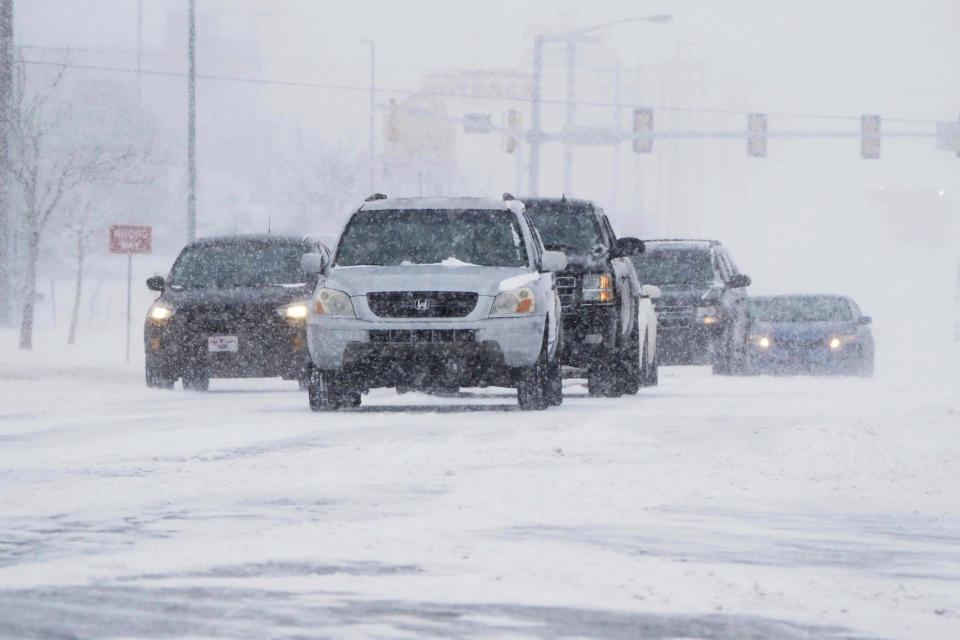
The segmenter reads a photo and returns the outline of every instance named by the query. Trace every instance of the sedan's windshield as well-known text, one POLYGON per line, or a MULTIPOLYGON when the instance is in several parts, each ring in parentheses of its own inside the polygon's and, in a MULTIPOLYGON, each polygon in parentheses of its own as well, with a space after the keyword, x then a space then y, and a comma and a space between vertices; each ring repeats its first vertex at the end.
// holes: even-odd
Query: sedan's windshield
POLYGON ((300 246, 258 242, 238 242, 188 247, 180 254, 171 271, 170 285, 174 287, 197 288, 223 288, 306 283, 307 277, 300 269, 300 261, 303 251, 300 246))
POLYGON ((336 266, 358 266, 363 265, 396 266, 408 264, 430 264, 522 267, 528 264, 527 252, 516 216, 511 211, 493 210, 377 210, 357 212, 343 232, 335 262, 336 266))
POLYGON ((646 252, 632 259, 641 282, 659 285, 664 284, 708 284, 714 282, 714 272, 709 251, 695 248, 656 248, 648 245, 646 252))
POLYGON ((545 248, 549 250, 577 249, 590 251, 602 244, 602 239, 594 215, 584 208, 577 209, 564 204, 531 203, 527 208, 527 212, 541 236, 545 248))
POLYGON ((748 301, 750 316, 756 320, 768 322, 832 322, 849 321, 853 319, 852 310, 846 300, 842 297, 814 296, 780 296, 765 298, 752 298, 748 301))

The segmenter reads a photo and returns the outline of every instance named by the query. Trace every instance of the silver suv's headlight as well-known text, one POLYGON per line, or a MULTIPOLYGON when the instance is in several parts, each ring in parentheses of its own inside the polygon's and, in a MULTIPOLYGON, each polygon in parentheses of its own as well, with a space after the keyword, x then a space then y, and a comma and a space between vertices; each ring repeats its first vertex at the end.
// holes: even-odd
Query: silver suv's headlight
POLYGON ((533 291, 527 287, 520 288, 501 292, 497 295, 494 301, 489 316, 503 316, 533 313, 536 309, 533 291))
POLYGON ((582 300, 585 302, 609 302, 613 300, 613 279, 611 275, 607 273, 600 273, 598 274, 588 274, 583 276, 582 285, 582 300))
POLYGON ((302 320, 307 317, 309 308, 307 301, 300 301, 283 306, 277 309, 277 313, 288 320, 302 320))
POLYGON ((332 289, 325 288, 321 288, 316 291, 313 300, 313 311, 315 315, 350 317, 356 317, 352 303, 349 296, 344 292, 332 289))

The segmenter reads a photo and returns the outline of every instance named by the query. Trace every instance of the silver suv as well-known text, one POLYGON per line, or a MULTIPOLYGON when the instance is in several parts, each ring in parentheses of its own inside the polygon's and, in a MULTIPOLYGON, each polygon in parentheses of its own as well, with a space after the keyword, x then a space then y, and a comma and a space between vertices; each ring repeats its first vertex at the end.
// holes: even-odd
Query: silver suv
POLYGON ((474 198, 389 198, 377 193, 366 200, 345 225, 332 264, 321 254, 305 255, 302 262, 305 272, 320 274, 308 317, 308 343, 312 366, 308 388, 310 409, 324 411, 359 405, 361 393, 375 387, 428 390, 495 385, 517 387, 520 408, 539 410, 562 402, 559 350, 562 339, 561 309, 553 273, 566 267, 565 254, 545 250, 521 203, 505 193, 503 200, 474 198))

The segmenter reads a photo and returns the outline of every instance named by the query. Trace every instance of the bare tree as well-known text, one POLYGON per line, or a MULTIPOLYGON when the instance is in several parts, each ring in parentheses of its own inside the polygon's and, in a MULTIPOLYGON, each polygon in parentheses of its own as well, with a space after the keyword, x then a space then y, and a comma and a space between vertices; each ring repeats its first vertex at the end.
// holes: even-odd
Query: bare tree
POLYGON ((69 231, 74 245, 75 270, 75 290, 67 341, 69 345, 75 345, 79 317, 83 280, 83 274, 84 264, 90 240, 101 231, 102 224, 91 215, 91 204, 88 200, 82 203, 76 203, 66 211, 66 227, 69 231))
POLYGON ((66 65, 59 67, 54 79, 28 97, 26 90, 20 90, 5 124, 9 136, 6 152, 0 159, 0 168, 6 171, 21 193, 26 254, 22 300, 23 304, 19 345, 22 350, 32 350, 32 343, 37 273, 41 240, 49 222, 67 198, 83 185, 121 179, 122 172, 139 158, 133 146, 119 146, 103 142, 78 120, 75 108, 60 96, 66 65))

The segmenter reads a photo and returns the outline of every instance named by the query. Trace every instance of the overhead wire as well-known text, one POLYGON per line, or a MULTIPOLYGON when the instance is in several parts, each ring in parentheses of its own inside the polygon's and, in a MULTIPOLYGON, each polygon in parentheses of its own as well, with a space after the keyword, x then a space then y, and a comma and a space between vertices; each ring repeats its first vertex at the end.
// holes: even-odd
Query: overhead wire
MULTIPOLYGON (((362 92, 370 92, 370 86, 290 80, 282 80, 203 73, 197 73, 196 79, 264 85, 323 89, 362 92)), ((749 110, 703 107, 690 107, 622 101, 618 104, 613 102, 574 100, 573 105, 585 107, 647 108, 664 112, 692 113, 745 116, 754 112, 749 110)), ((121 67, 35 60, 21 58, 17 60, 20 64, 95 71, 124 73, 183 78, 188 77, 186 72, 121 67)), ((414 95, 502 102, 534 103, 533 98, 487 96, 437 91, 376 87, 374 91, 380 94, 414 95)), ((767 116, 799 119, 860 121, 861 115, 849 115, 795 112, 765 112, 767 116)), ((911 124, 936 124, 942 120, 918 118, 889 118, 884 121, 911 124)), ((541 105, 568 105, 568 100, 541 98, 541 105)))

